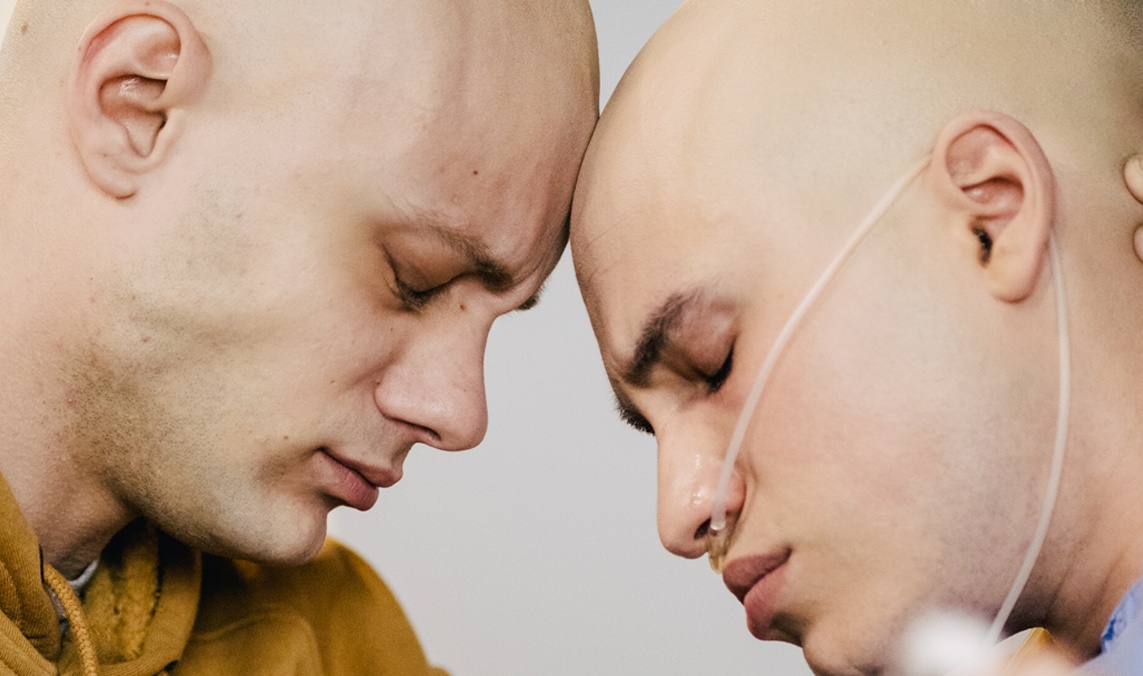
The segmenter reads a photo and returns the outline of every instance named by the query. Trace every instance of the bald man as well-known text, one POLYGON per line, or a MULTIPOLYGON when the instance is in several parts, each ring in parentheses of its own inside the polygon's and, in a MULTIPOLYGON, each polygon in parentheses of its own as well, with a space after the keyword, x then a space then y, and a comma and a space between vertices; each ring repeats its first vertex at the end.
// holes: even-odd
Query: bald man
POLYGON ((1005 633, 1042 625, 1093 673, 1143 674, 1143 502, 1138 498, 1143 474, 1143 246, 1134 246, 1143 209, 1124 186, 1124 161, 1143 147, 1143 11, 1137 2, 1009 1, 980 3, 691 0, 661 29, 632 66, 601 119, 585 160, 574 203, 571 240, 576 271, 623 418, 659 441, 659 536, 671 553, 696 558, 718 545, 726 587, 743 602, 752 635, 799 644, 817 674, 900 673, 912 648, 906 639, 926 617, 952 613, 998 623, 1005 633), (726 526, 717 528, 720 473, 739 420, 744 440, 724 484, 726 526), (1057 501, 1040 550, 1033 547, 1045 511, 1051 514, 1053 463, 1061 458, 1057 501), (1025 585, 1017 577, 1024 562, 1034 563, 1025 585), (804 320, 787 323, 806 297, 804 320))
POLYGON ((597 115, 598 75, 593 26, 586 0, 500 0, 472 4, 434 1, 20 0, 0 56, 0 368, 5 377, 0 399, 0 672, 111 674, 429 674, 415 635, 381 581, 355 555, 325 541, 327 512, 340 504, 368 510, 382 489, 400 480, 403 459, 415 443, 453 452, 477 445, 487 426, 481 361, 491 322, 501 314, 530 307, 563 249, 573 181, 597 115))

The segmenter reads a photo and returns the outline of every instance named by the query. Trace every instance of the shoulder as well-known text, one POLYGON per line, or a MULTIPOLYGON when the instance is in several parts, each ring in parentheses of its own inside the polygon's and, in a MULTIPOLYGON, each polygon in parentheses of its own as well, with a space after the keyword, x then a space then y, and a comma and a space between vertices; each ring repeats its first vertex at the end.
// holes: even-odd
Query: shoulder
POLYGON ((268 650, 291 661, 296 674, 309 671, 308 663, 319 674, 440 674, 429 666, 413 630, 395 597, 377 573, 357 554, 331 538, 314 560, 296 567, 277 567, 204 555, 202 594, 191 647, 227 655, 232 659, 250 659, 250 654, 268 650))

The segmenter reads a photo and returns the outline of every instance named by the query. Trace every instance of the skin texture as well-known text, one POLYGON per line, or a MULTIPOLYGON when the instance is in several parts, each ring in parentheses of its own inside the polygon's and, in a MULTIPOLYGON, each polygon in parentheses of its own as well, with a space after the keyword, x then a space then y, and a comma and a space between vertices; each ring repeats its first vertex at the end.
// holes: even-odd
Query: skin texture
POLYGON ((0 303, 6 309, 0 351, 6 385, 0 397, 0 469, 43 543, 46 558, 66 573, 80 570, 125 523, 144 515, 187 543, 221 554, 286 563, 305 561, 321 547, 328 510, 346 502, 368 508, 380 487, 400 479, 402 462, 414 444, 459 451, 479 444, 486 427, 482 353, 494 318, 530 304, 564 248, 569 203, 578 167, 597 114, 598 78, 593 28, 586 2, 350 2, 96 1, 62 3, 29 1, 18 4, 0 60, 0 303))
POLYGON ((1143 210, 1124 185, 1124 161, 1143 147, 1138 18, 1125 3, 1030 3, 784 2, 690 1, 645 46, 604 113, 586 157, 574 201, 571 238, 576 270, 604 361, 625 418, 656 434, 659 463, 658 524, 663 545, 678 556, 701 557, 718 474, 735 421, 762 360, 788 315, 869 210, 910 165, 928 160, 826 292, 780 360, 747 434, 730 488, 731 541, 727 571, 759 557, 789 557, 770 583, 772 613, 747 614, 752 634, 802 645, 811 668, 822 674, 892 673, 904 630, 923 613, 952 609, 992 620, 1016 574, 1040 513, 1055 430, 1058 387, 1055 293, 1046 244, 1054 236, 1062 251, 1072 341, 1073 399, 1062 490, 1048 540, 1007 629, 1046 626, 1067 653, 1090 657, 1114 605, 1143 572, 1137 485, 1143 470, 1140 332, 1143 328, 1143 266, 1134 244, 1143 210))

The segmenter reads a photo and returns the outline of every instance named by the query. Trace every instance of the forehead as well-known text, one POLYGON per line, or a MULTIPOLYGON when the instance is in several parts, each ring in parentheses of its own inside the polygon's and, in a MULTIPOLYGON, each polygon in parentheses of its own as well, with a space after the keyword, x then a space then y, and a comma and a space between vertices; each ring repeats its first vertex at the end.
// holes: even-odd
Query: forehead
MULTIPOLYGON (((765 254, 788 246, 797 224, 806 225, 805 181, 775 174, 764 162, 750 161, 736 145, 737 112, 718 113, 718 103, 681 93, 672 97, 636 81, 640 87, 623 91, 612 100, 594 136, 577 185, 572 223, 572 250, 581 287, 608 369, 628 359, 649 317, 672 297, 698 295, 710 298, 746 288, 781 262, 765 254)), ((636 72, 653 82, 655 72, 636 72)))
POLYGON ((744 294, 798 287, 812 270, 820 270, 894 174, 900 164, 885 143, 876 144, 877 128, 857 112, 856 102, 879 94, 859 91, 866 79, 819 64, 803 64, 808 47, 790 51, 780 25, 745 22, 711 2, 685 5, 643 51, 610 102, 591 143, 576 192, 571 239, 579 280, 606 361, 625 358, 649 312, 676 293, 719 287, 744 294), (839 116, 838 97, 851 105, 839 116))
POLYGON ((759 229, 750 226, 757 221, 753 202, 665 176, 649 169, 621 176, 592 161, 586 168, 577 190, 572 232, 573 252, 577 275, 608 371, 614 378, 627 362, 649 323, 676 299, 714 299, 747 282, 758 272, 758 258, 743 255, 757 247, 759 229))
MULTIPOLYGON (((596 115, 590 63, 571 40, 547 50, 529 35, 517 36, 507 29, 515 22, 497 20, 505 3, 376 2, 374 11, 326 11, 296 17, 281 31, 297 40, 283 40, 250 67, 257 75, 257 91, 243 94, 245 108, 225 101, 246 148, 234 152, 259 156, 260 171, 290 175, 308 191, 324 191, 347 217, 370 221, 381 211, 406 221, 426 221, 466 235, 478 235, 496 258, 516 262, 562 243, 564 222, 578 164, 596 115), (253 139, 245 133, 255 126, 253 139)), ((235 87, 250 82, 250 77, 231 77, 235 87)))

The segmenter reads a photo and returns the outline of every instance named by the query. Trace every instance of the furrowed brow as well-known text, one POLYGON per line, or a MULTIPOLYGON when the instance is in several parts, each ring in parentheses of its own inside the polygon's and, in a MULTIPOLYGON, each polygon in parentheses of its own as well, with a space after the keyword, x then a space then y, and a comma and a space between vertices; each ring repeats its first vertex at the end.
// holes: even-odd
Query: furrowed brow
MULTIPOLYGON (((509 265, 496 259, 482 243, 459 232, 455 225, 449 225, 449 220, 439 213, 419 210, 414 210, 407 222, 418 227, 426 227, 444 243, 462 256, 475 271, 476 275, 487 289, 495 293, 502 293, 510 290, 520 282, 512 272, 509 265)), ((534 308, 539 302, 543 289, 542 285, 535 293, 516 309, 524 311, 534 308)), ((566 245, 568 226, 566 221, 563 230, 563 241, 560 248, 566 245)))
POLYGON ((486 288, 497 293, 510 290, 516 284, 516 280, 505 264, 494 259, 481 244, 445 226, 431 225, 431 229, 450 247, 462 255, 475 270, 477 275, 486 288))

